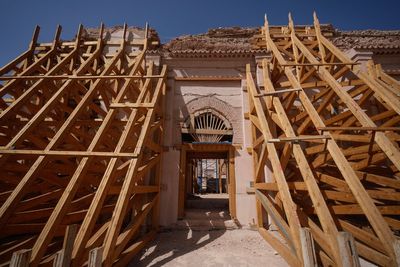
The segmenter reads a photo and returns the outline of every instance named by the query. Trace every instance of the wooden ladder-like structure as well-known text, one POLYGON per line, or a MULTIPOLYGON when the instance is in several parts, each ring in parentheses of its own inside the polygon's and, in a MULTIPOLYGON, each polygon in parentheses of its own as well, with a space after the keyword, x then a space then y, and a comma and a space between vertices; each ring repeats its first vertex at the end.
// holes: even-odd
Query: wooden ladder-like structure
POLYGON ((400 228, 400 96, 400 83, 384 73, 380 67, 369 63, 368 71, 362 71, 356 63, 352 62, 324 36, 317 18, 314 13, 314 27, 295 27, 290 14, 288 27, 269 27, 267 19, 257 42, 259 47, 267 49, 271 55, 258 66, 262 73, 261 86, 257 86, 253 79, 251 66, 247 65, 247 82, 250 105, 249 118, 252 124, 254 170, 255 174, 254 182, 257 204, 259 232, 286 260, 292 266, 359 266, 359 256, 379 266, 398 266, 400 262, 400 245, 398 237, 400 228))
POLYGON ((165 89, 166 65, 157 73, 155 64, 146 61, 145 55, 149 40, 147 26, 143 37, 127 40, 128 27, 124 26, 121 41, 106 40, 104 36, 104 25, 100 28, 98 40, 83 38, 83 28, 81 24, 73 42, 60 41, 61 27, 58 26, 53 43, 38 43, 39 26, 35 31, 29 49, 0 70, 0 156, 0 205, 0 265, 23 266, 51 265, 56 266, 112 266, 126 266, 135 254, 150 240, 154 237, 158 227, 158 210, 163 128, 163 112, 165 89))

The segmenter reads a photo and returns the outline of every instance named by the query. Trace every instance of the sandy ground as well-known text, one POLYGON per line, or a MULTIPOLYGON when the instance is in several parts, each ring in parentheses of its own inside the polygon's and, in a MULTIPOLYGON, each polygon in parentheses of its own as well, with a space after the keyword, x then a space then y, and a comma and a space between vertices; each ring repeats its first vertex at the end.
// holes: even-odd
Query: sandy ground
POLYGON ((216 266, 226 267, 227 266, 248 266, 255 267, 259 266, 284 267, 288 266, 281 256, 275 252, 267 242, 261 237, 257 231, 239 229, 241 230, 190 231, 178 231, 177 230, 160 233, 157 238, 134 259, 129 266, 137 266, 141 267, 148 266, 168 266, 179 267, 188 266, 193 267, 216 266))

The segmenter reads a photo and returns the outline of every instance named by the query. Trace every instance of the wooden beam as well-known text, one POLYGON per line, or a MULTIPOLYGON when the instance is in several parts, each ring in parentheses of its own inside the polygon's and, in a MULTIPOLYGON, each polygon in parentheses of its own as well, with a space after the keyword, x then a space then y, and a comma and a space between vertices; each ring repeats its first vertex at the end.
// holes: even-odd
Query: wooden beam
POLYGON ((319 67, 320 66, 344 66, 351 65, 349 66, 358 65, 361 63, 351 62, 333 62, 331 63, 289 63, 281 64, 280 66, 286 67, 299 66, 315 66, 319 67))
POLYGON ((303 89, 300 88, 295 88, 291 89, 284 89, 270 92, 266 92, 261 94, 256 94, 255 97, 256 97, 273 96, 285 93, 292 92, 297 92, 303 89))
POLYGON ((265 141, 268 143, 272 143, 289 142, 293 142, 306 141, 317 140, 324 139, 322 140, 331 139, 331 136, 325 135, 319 135, 311 136, 313 135, 306 136, 302 135, 304 136, 283 137, 277 138, 272 138, 265 141))
POLYGON ((192 129, 182 128, 181 131, 183 133, 198 134, 202 134, 219 135, 233 135, 233 131, 231 130, 224 130, 206 129, 192 129))
POLYGON ((0 76, 0 80, 21 80, 19 79, 28 80, 64 80, 90 80, 105 79, 109 80, 118 79, 133 79, 162 78, 162 76, 158 75, 101 75, 51 75, 51 72, 50 74, 42 75, 35 75, 7 76, 0 76))
POLYGON ((306 267, 316 267, 317 265, 317 261, 315 252, 314 241, 312 237, 311 232, 309 228, 301 228, 300 237, 303 248, 303 256, 304 262, 303 266, 306 267))
POLYGON ((24 249, 26 250, 21 250, 14 253, 13 254, 10 263, 9 267, 28 267, 29 265, 29 261, 31 254, 31 250, 29 249, 24 249))
POLYGON ((66 233, 64 237, 64 240, 62 250, 58 252, 55 258, 54 262, 53 267, 69 267, 71 264, 71 258, 74 241, 78 230, 78 226, 79 225, 76 224, 72 225, 68 225, 66 229, 66 233))
POLYGON ((375 131, 373 132, 380 131, 400 131, 400 127, 345 127, 336 126, 332 127, 317 127, 318 130, 325 131, 375 131))
POLYGON ((105 157, 118 158, 122 157, 133 158, 138 157, 138 155, 134 153, 125 153, 107 152, 85 151, 65 151, 43 150, 1 150, 0 148, 0 156, 1 154, 8 155, 33 155, 46 156, 69 157, 105 157))
POLYGON ((151 103, 111 103, 109 107, 112 108, 155 108, 153 104, 151 103))
POLYGON ((338 238, 338 242, 340 245, 339 247, 341 255, 343 255, 343 262, 346 262, 347 266, 349 266, 360 267, 360 263, 359 258, 355 244, 355 241, 353 237, 350 233, 346 232, 340 232, 337 238, 338 238))
POLYGON ((98 247, 91 250, 90 250, 89 254, 88 267, 97 267, 102 266, 102 261, 103 247, 98 247))
POLYGON ((196 77, 198 76, 194 77, 174 77, 174 80, 177 81, 239 81, 243 80, 243 77, 226 77, 210 76, 196 77))

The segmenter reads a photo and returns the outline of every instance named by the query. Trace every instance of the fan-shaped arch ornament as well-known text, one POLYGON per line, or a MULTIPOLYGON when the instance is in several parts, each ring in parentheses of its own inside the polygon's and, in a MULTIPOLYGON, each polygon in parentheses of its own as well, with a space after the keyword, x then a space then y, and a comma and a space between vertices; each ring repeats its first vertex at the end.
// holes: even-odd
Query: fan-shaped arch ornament
POLYGON ((224 136, 233 134, 232 128, 229 122, 219 114, 212 110, 207 110, 191 115, 190 116, 183 127, 182 133, 189 133, 195 142, 203 142, 214 143, 221 142, 224 136))

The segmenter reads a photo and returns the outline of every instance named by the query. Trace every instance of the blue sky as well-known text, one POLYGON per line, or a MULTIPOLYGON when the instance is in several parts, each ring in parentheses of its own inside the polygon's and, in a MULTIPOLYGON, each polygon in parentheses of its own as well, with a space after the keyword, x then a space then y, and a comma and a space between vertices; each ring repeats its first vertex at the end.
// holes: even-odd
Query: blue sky
POLYGON ((321 23, 331 23, 339 29, 400 29, 400 0, 284 0, 185 0, 110 0, 106 1, 72 0, 59 1, 55 0, 0 0, 0 36, 2 36, 0 44, 0 66, 4 65, 26 49, 31 38, 35 24, 41 25, 40 41, 51 41, 57 24, 63 25, 62 39, 68 39, 73 37, 80 23, 87 27, 97 27, 102 20, 107 26, 120 25, 125 22, 132 26, 142 26, 147 22, 158 31, 162 40, 166 41, 180 35, 201 33, 212 27, 239 26, 260 26, 263 22, 264 13, 268 14, 269 22, 276 25, 287 24, 287 15, 290 10, 296 24, 312 24, 312 15, 313 9, 317 11, 321 23))

